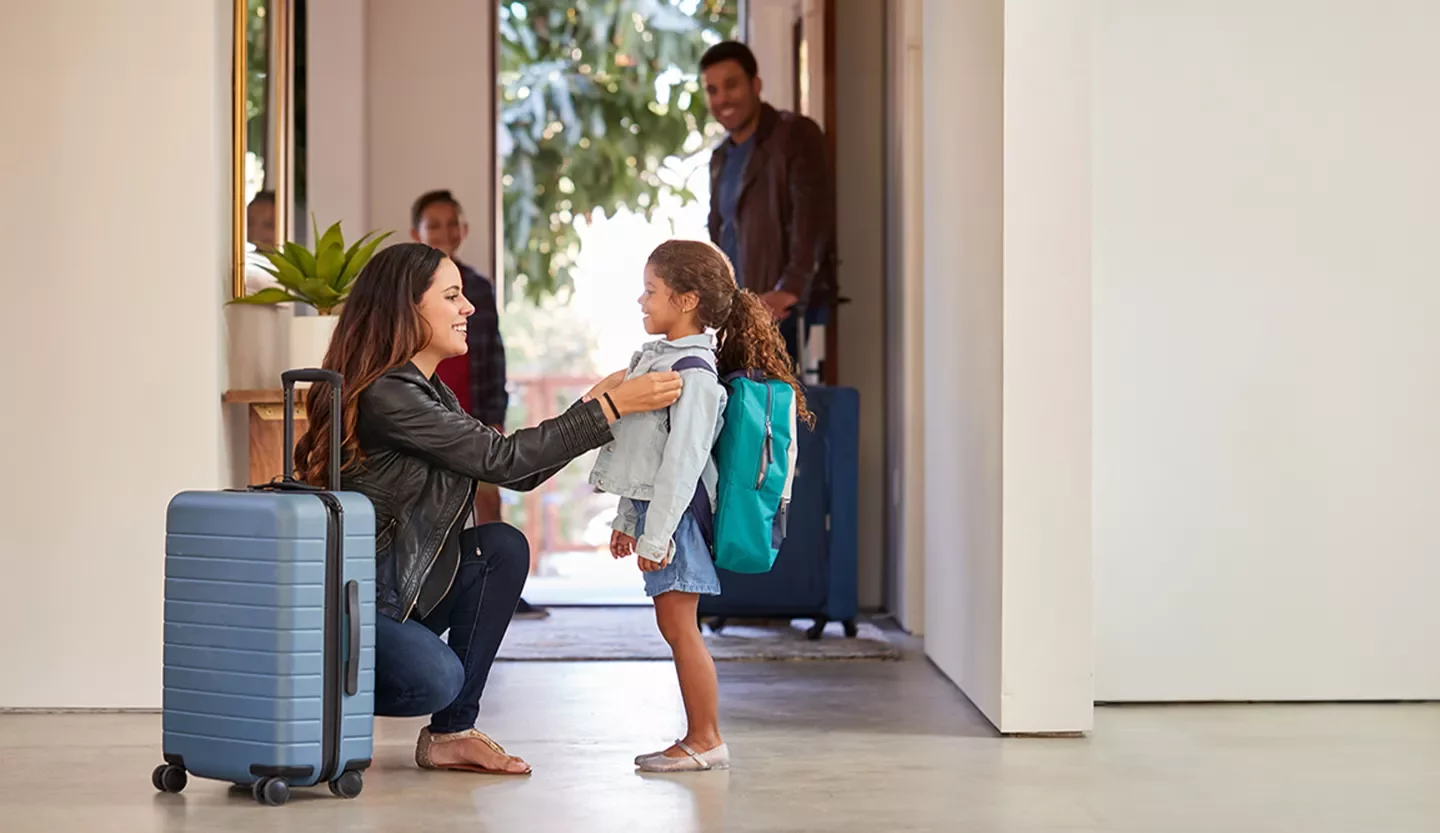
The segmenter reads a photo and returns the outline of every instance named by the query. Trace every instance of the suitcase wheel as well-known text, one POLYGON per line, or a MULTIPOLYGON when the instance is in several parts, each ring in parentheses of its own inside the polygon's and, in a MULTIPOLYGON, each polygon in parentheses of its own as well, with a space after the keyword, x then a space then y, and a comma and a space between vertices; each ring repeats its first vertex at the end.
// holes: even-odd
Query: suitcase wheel
POLYGON ((345 799, 352 799, 358 796, 363 788, 363 779, 361 773, 357 771, 347 771, 335 780, 329 782, 329 788, 332 794, 345 799))
POLYGON ((259 804, 270 806, 280 806, 286 803, 291 795, 288 783, 283 778, 271 777, 267 776, 255 782, 252 788, 252 795, 259 804))
POLYGON ((828 618, 821 616, 816 616, 813 625, 806 631, 806 635, 809 640, 815 641, 820 639, 823 635, 825 629, 829 622, 828 618))
POLYGON ((854 619, 848 619, 843 621, 844 633, 847 638, 856 638, 858 635, 858 627, 854 619))
POLYGON ((152 783, 158 791, 169 793, 179 793, 184 789, 188 781, 187 773, 183 768, 170 764, 162 764, 155 769, 152 774, 152 783))

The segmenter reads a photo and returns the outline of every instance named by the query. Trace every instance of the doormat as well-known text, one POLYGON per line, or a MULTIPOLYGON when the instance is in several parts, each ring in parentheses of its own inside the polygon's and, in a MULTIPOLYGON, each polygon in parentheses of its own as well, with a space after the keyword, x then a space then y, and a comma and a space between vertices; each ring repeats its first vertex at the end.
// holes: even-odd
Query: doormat
MULTIPOLYGON (((512 620, 497 657, 500 661, 602 661, 671 660, 671 650, 658 631, 651 605, 622 607, 551 607, 549 618, 512 620)), ((789 661, 900 660, 902 652, 889 642, 882 630, 869 622, 858 622, 858 635, 852 639, 844 636, 841 623, 831 623, 820 640, 808 640, 804 632, 813 622, 798 619, 790 623, 756 624, 740 620, 730 620, 718 635, 704 629, 705 640, 715 661, 789 661)))

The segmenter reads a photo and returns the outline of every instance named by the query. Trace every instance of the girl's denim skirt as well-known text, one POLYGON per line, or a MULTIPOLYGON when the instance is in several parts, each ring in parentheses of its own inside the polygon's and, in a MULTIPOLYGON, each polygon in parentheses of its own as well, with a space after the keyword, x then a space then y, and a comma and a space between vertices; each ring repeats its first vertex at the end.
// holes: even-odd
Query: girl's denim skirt
MULTIPOLYGON (((667 592, 676 591, 706 595, 720 595, 721 588, 714 562, 691 511, 687 508, 672 538, 675 548, 671 563, 661 570, 643 573, 647 596, 652 598, 667 592)), ((636 531, 637 540, 643 533, 649 501, 633 500, 637 514, 636 531)))

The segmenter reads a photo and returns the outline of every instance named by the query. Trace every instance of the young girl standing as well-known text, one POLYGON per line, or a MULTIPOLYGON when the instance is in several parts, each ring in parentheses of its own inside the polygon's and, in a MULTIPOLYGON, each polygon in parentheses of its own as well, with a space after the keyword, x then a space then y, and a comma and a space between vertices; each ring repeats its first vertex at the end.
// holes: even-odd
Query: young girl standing
POLYGON ((697 622, 699 595, 718 595, 721 590, 714 563, 690 503, 705 498, 715 510, 717 472, 710 453, 722 429, 727 393, 719 379, 739 370, 758 370, 795 388, 797 413, 808 416, 785 346, 768 308, 753 292, 738 290, 730 263, 719 249, 706 242, 671 240, 656 248, 647 261, 640 304, 646 332, 663 338, 646 344, 632 359, 626 378, 679 367, 684 385, 680 399, 666 411, 628 415, 613 425, 614 441, 602 449, 590 480, 596 487, 621 497, 611 542, 612 556, 619 558, 635 554, 654 605, 660 631, 672 649, 688 724, 686 736, 666 750, 636 757, 636 766, 648 772, 698 771, 729 768, 729 753, 718 727, 718 687, 715 667, 697 622))

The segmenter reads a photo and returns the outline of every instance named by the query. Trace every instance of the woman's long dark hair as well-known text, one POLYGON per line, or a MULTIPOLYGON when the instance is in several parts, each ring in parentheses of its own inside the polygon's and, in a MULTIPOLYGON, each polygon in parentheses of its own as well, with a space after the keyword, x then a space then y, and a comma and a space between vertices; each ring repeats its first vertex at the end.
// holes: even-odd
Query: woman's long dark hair
MULTIPOLYGON (((429 342, 430 334, 418 307, 445 255, 438 250, 420 243, 402 243, 381 250, 361 270, 341 311, 322 366, 343 375, 342 471, 353 471, 364 460, 356 433, 358 397, 384 373, 413 359, 429 342)), ((325 486, 329 475, 331 428, 331 396, 328 384, 317 383, 312 386, 305 402, 309 425, 295 447, 296 478, 317 486, 325 486)))
POLYGON ((813 428, 814 417, 808 409, 804 392, 795 375, 793 362, 771 312, 758 295, 748 290, 737 290, 733 269, 725 254, 710 243, 691 240, 669 240, 657 247, 649 257, 648 264, 675 296, 695 292, 699 300, 697 311, 701 326, 718 330, 717 370, 722 377, 734 371, 759 369, 767 378, 787 382, 794 389, 798 420, 813 428))

